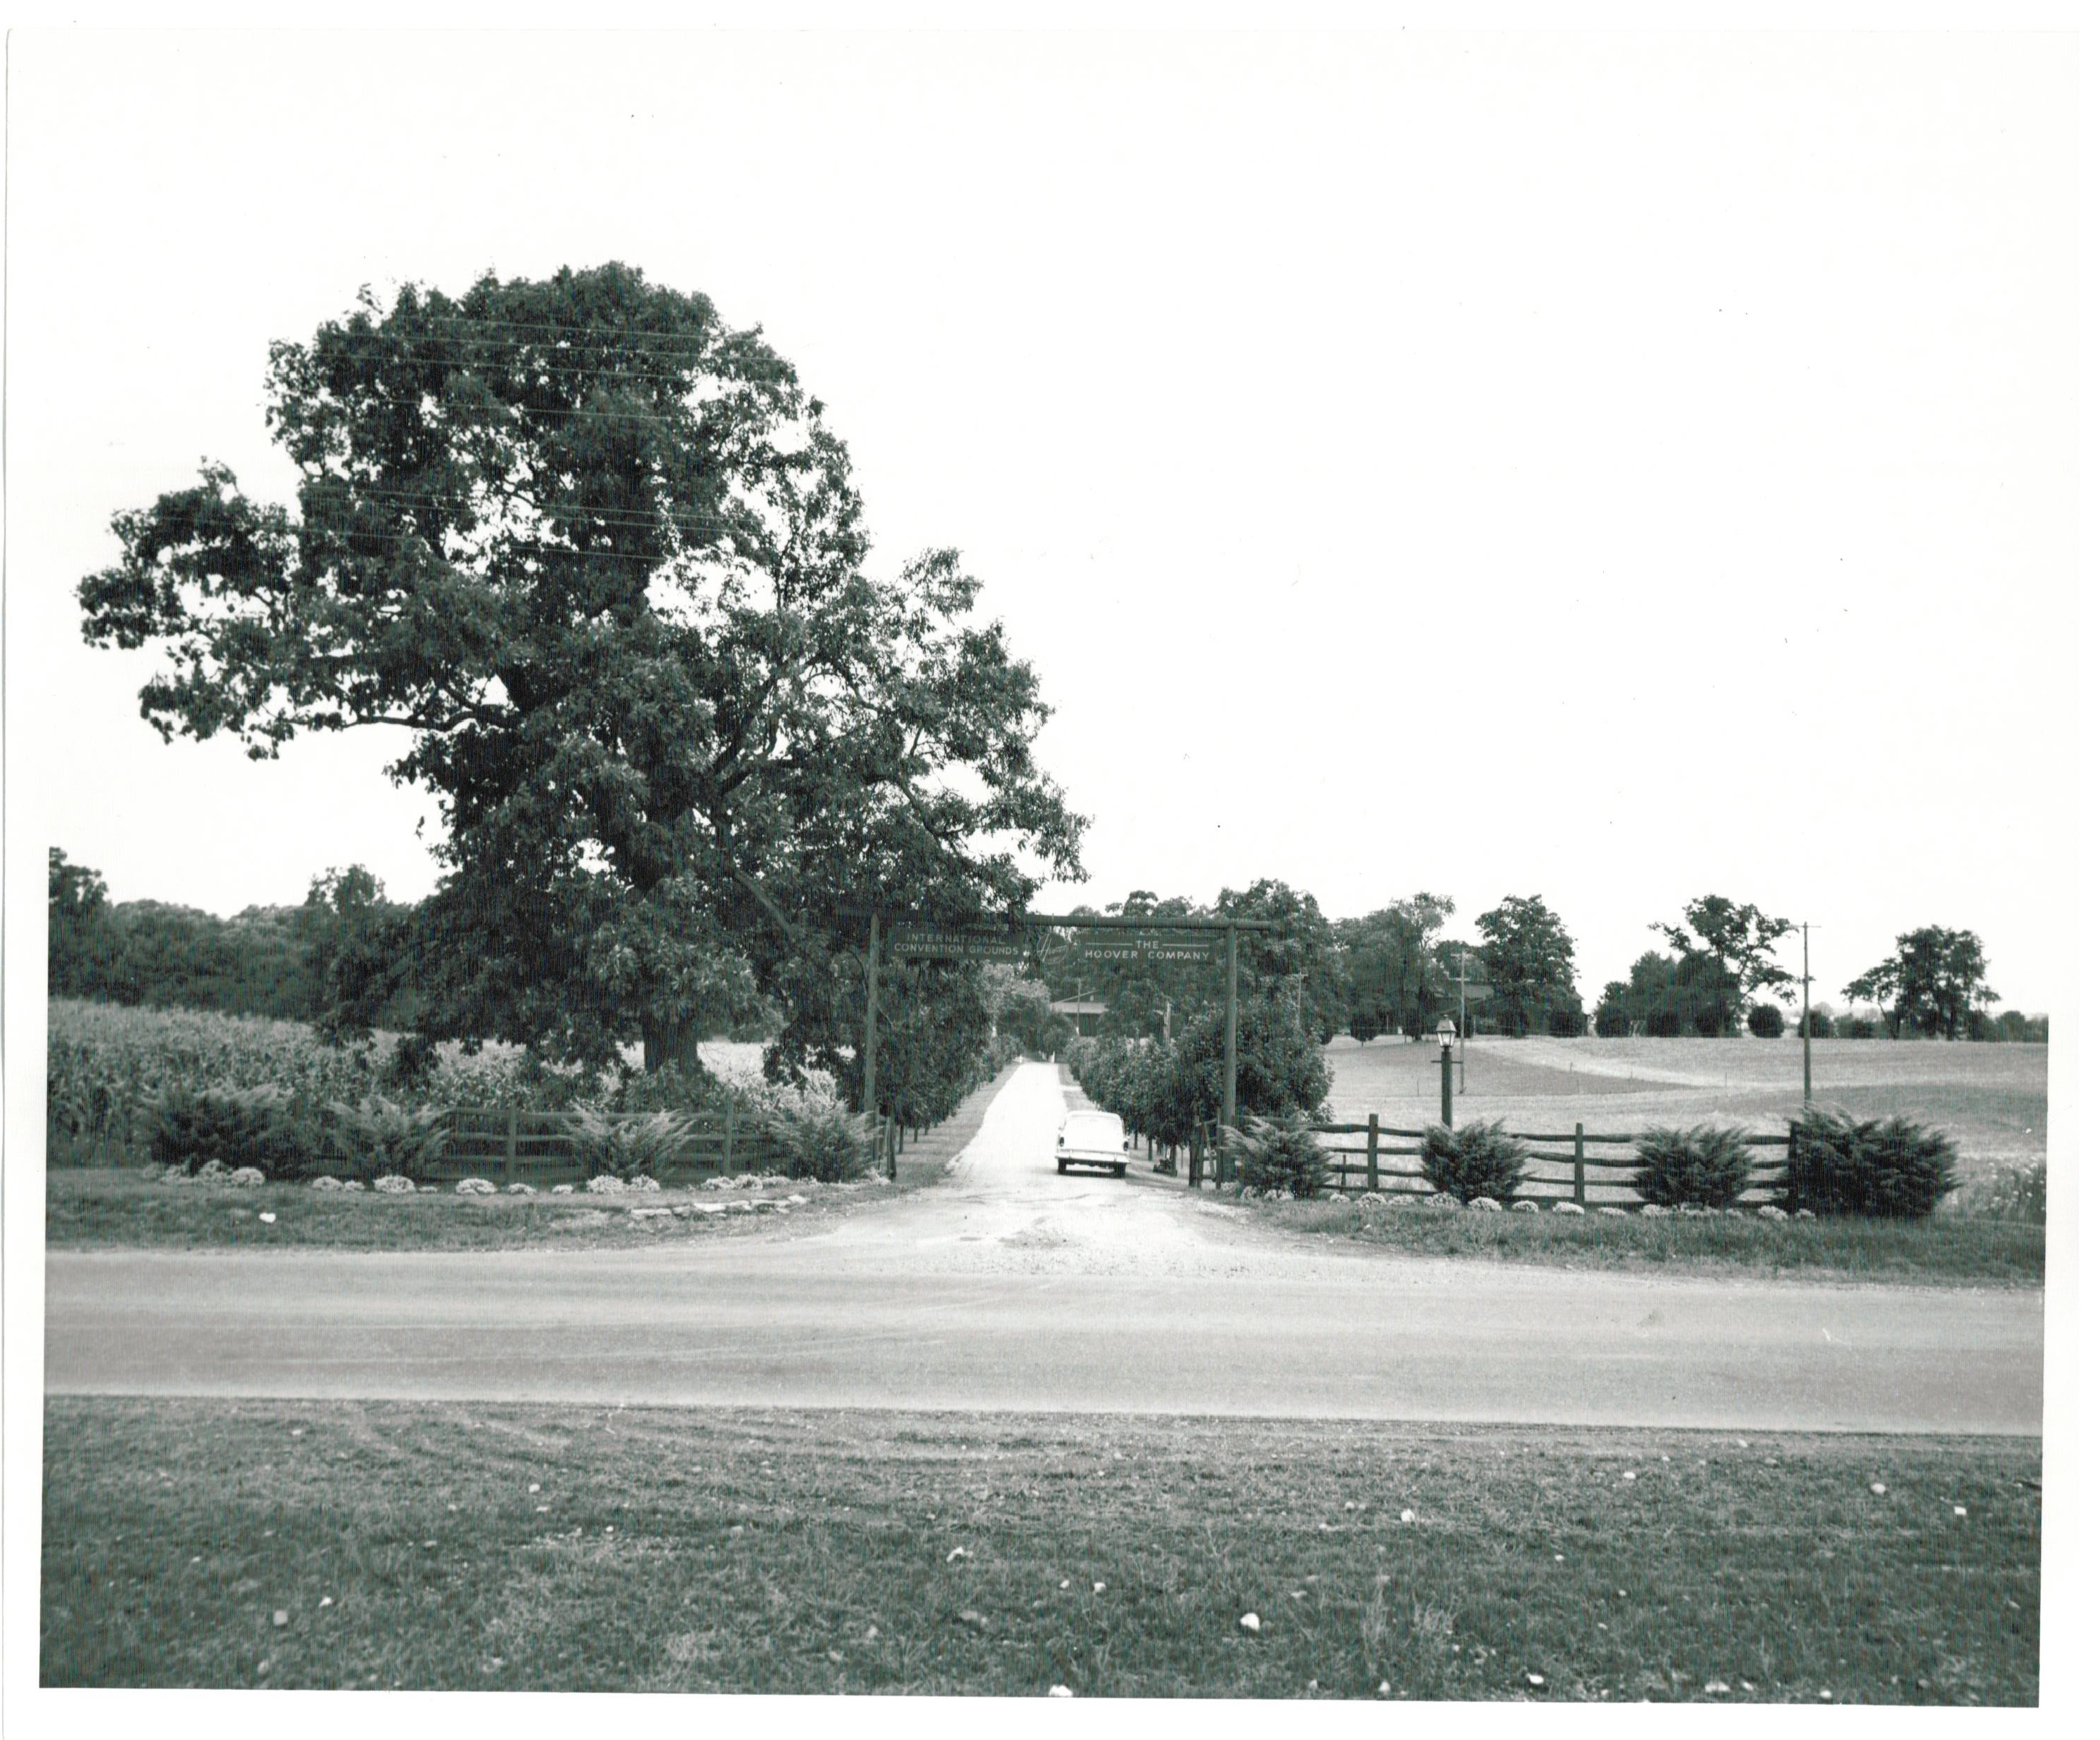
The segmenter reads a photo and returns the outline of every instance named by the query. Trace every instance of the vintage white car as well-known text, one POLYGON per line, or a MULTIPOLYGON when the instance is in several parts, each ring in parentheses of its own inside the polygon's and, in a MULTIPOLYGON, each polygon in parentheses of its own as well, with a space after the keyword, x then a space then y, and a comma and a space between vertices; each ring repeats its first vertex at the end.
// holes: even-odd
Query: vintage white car
POLYGON ((1130 1145, 1118 1115, 1088 1109, 1070 1113, 1059 1128, 1056 1164, 1061 1175, 1074 1166, 1107 1168, 1119 1178, 1125 1175, 1130 1145))

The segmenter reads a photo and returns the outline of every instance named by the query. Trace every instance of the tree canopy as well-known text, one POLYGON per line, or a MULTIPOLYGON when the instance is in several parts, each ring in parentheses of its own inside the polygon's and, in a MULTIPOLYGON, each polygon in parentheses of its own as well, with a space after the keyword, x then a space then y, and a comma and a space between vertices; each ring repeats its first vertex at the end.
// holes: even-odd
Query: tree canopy
POLYGON ((419 917, 420 1025, 430 1034, 513 1039, 579 1062, 601 1062, 638 1036, 651 1064, 690 1056, 705 1011, 754 978, 789 1014, 768 1063, 784 1073, 841 1062, 854 1043, 854 935, 832 911, 851 897, 967 915, 1021 906, 1043 874, 1076 880, 1082 824, 1033 755, 1048 709, 998 625, 972 619, 979 588, 952 551, 935 550, 876 575, 845 450, 787 361, 699 296, 662 289, 620 264, 532 281, 484 278, 459 297, 414 286, 271 350, 268 423, 299 471, 296 510, 249 500, 224 468, 114 521, 122 557, 79 588, 90 644, 163 649, 169 662, 141 690, 142 712, 165 736, 234 734, 265 757, 300 733, 389 723, 411 734, 393 777, 431 790, 442 809, 443 881, 419 917))
POLYGON ((1761 988, 1792 985, 1793 976, 1778 967, 1771 953, 1778 940, 1796 928, 1789 920, 1763 914, 1756 906, 1710 894, 1688 905, 1682 925, 1658 921, 1650 927, 1661 932, 1687 962, 1686 981, 1710 985, 1718 1002, 1718 1031, 1732 1034, 1737 1030, 1749 999, 1761 988))
POLYGON ((1506 1031, 1520 1035, 1550 1028, 1558 1015, 1564 1027, 1571 1015, 1579 1020, 1581 1005, 1573 985, 1573 944, 1561 919, 1537 896, 1509 896, 1476 921, 1483 940, 1477 956, 1493 993, 1496 1012, 1506 1031))
POLYGON ((1984 983, 1987 964, 1980 940, 1972 932, 1932 925, 1899 936, 1896 953, 1844 987, 1844 996, 1872 1002, 1904 1028, 1926 1036, 1954 1039, 1969 1034, 1978 1008, 1996 1000, 1996 993, 1984 983))
POLYGON ((1453 902, 1447 897, 1422 892, 1409 900, 1392 901, 1369 915, 1338 921, 1334 929, 1342 954, 1349 1008, 1348 1030, 1363 1040, 1393 1030, 1418 1035, 1431 1025, 1449 993, 1434 950, 1438 932, 1452 915, 1453 902))

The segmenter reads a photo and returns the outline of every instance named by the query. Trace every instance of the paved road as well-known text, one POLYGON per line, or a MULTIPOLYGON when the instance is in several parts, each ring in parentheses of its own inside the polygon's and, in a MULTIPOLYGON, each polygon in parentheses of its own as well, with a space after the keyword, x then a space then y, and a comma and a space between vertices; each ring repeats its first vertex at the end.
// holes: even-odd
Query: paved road
POLYGON ((1124 1411, 1798 1429, 2040 1433, 2042 1299, 2037 1292, 1844 1287, 1652 1278, 1416 1259, 1275 1236, 1245 1211, 1200 1200, 1171 1182, 1057 1177, 1048 1156, 1065 1095, 1050 1067, 1017 1073, 944 1185, 823 1225, 627 1250, 393 1255, 303 1252, 57 1253, 47 1258, 46 1390, 53 1393, 438 1398, 1124 1411))

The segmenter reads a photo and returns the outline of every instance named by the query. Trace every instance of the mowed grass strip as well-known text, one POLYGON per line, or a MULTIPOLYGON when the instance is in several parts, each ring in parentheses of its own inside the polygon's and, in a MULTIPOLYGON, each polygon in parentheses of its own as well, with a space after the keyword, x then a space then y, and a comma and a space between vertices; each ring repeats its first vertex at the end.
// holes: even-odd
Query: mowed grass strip
POLYGON ((1039 1694, 1060 1684, 1079 1695, 2032 1703, 2037 1696, 2040 1445, 2032 1441, 1061 1416, 52 1399, 46 1402, 41 1670, 46 1685, 372 1687, 1039 1694))
POLYGON ((123 1247, 180 1249, 315 1247, 355 1250, 440 1251, 619 1246, 739 1236, 823 1218, 857 1204, 893 1198, 898 1187, 876 1180, 836 1187, 781 1179, 759 1191, 667 1190, 650 1193, 459 1196, 449 1190, 396 1197, 372 1192, 336 1194, 289 1183, 239 1188, 192 1183, 169 1185, 140 1172, 82 1170, 46 1174, 46 1244, 51 1249, 123 1247), (721 1214, 637 1218, 629 1210, 700 1203, 726 1207, 721 1214), (788 1211, 741 1212, 735 1205, 764 1197, 776 1203, 793 1193, 808 1200, 788 1211))
POLYGON ((1745 1211, 1739 1215, 1643 1217, 1639 1214, 1494 1214, 1396 1201, 1366 1209, 1353 1200, 1245 1204, 1243 1212, 1302 1234, 1339 1237, 1401 1253, 1527 1262, 1565 1268, 1669 1269, 1675 1272, 1825 1280, 1860 1279, 1915 1284, 2040 1286, 2045 1280, 2045 1231, 2043 1226, 1946 1214, 1916 1222, 1846 1217, 1773 1222, 1745 1211))

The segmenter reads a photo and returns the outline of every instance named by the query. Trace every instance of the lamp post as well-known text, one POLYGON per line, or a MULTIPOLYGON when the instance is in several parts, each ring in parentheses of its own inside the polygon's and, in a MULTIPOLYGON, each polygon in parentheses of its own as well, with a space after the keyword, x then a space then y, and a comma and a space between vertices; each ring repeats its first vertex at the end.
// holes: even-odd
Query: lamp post
POLYGON ((1453 1121, 1453 1042, 1456 1032, 1449 1018, 1445 1018, 1439 1021, 1436 1033, 1440 1049, 1441 1121, 1446 1128, 1451 1127, 1453 1121))

